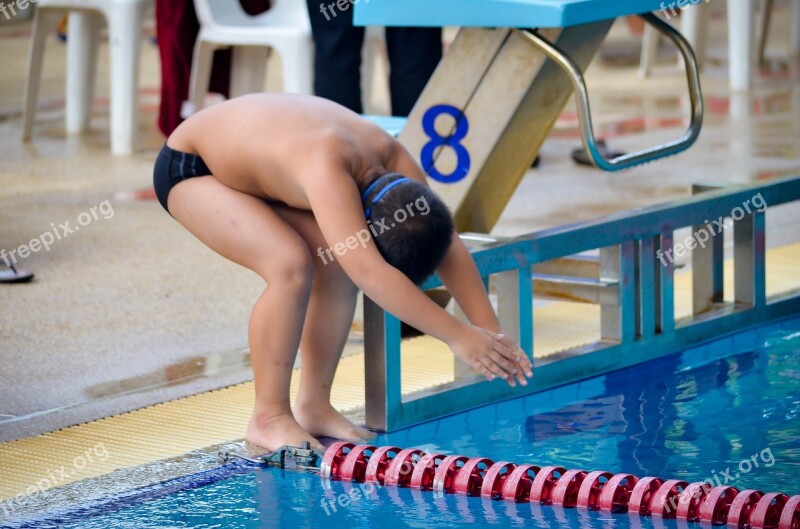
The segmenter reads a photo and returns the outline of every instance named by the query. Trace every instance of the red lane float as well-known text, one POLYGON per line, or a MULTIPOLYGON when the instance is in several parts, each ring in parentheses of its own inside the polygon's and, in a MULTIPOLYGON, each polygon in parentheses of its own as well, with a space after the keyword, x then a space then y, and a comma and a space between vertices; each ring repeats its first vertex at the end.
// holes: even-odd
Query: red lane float
POLYGON ((391 462, 401 451, 400 448, 392 446, 383 446, 373 451, 365 472, 365 482, 376 482, 384 486, 386 472, 391 462))
POLYGON ((528 502, 530 497, 531 486, 536 475, 540 471, 539 467, 532 465, 519 465, 509 475, 504 484, 501 491, 501 495, 502 499, 519 503, 528 502))
POLYGON ((566 472, 566 468, 555 466, 547 466, 542 468, 536 475, 531 487, 529 501, 544 504, 552 504, 552 492, 557 482, 566 472))
POLYGON ((423 490, 432 490, 435 473, 438 466, 445 457, 443 454, 433 453, 422 456, 415 466, 408 486, 412 488, 423 490))
POLYGON ((577 502, 578 507, 594 510, 600 509, 600 498, 603 488, 613 476, 610 472, 602 471, 595 471, 586 475, 578 493, 577 502))
POLYGON ((490 459, 484 458, 473 458, 466 462, 456 476, 454 484, 454 489, 456 493, 472 496, 479 496, 486 473, 493 463, 490 459))
POLYGON ((638 482, 638 477, 630 474, 620 473, 613 476, 605 485, 599 499, 600 510, 607 513, 616 512, 627 512, 631 494, 633 490, 638 482))
POLYGON ((751 489, 747 489, 735 496, 730 506, 727 519, 727 523, 736 527, 742 527, 749 523, 752 511, 763 496, 763 492, 751 489))
POLYGON ((783 508, 779 522, 778 529, 800 529, 800 495, 796 495, 791 497, 787 502, 783 508))
POLYGON ((340 479, 339 474, 339 469, 347 454, 355 445, 349 442, 335 442, 326 451, 324 455, 323 460, 320 466, 320 476, 336 480, 340 479))
POLYGON ((752 526, 767 529, 774 529, 778 527, 780 519, 781 512, 789 499, 787 495, 779 493, 770 493, 764 495, 752 511, 750 515, 750 522, 752 526))
POLYGON ((629 512, 647 516, 651 514, 652 510, 652 501, 655 494, 662 485, 662 481, 656 477, 644 477, 637 482, 631 494, 629 502, 629 512))
POLYGON ((455 479, 460 470, 467 462, 468 458, 464 456, 455 455, 453 456, 448 456, 440 463, 435 472, 432 486, 433 490, 440 492, 449 493, 455 492, 454 485, 455 479))
POLYGON ((505 482, 516 467, 515 464, 507 462, 497 462, 488 469, 485 475, 481 488, 480 495, 485 498, 498 499, 502 497, 501 493, 503 489, 505 482))
POLYGON ((339 469, 339 473, 341 481, 350 481, 361 482, 365 481, 368 462, 368 458, 367 453, 372 454, 377 448, 371 445, 359 445, 352 448, 345 458, 339 469))
POLYGON ((677 480, 666 480, 656 492, 653 497, 650 506, 650 515, 665 518, 676 518, 681 493, 688 485, 687 481, 677 480))
POLYGON ((710 486, 703 482, 692 483, 685 488, 679 499, 679 503, 676 516, 680 520, 695 522, 699 520, 699 510, 701 505, 710 491, 710 486))
POLYGON ((553 505, 558 505, 567 508, 572 508, 577 506, 578 491, 587 474, 584 470, 569 470, 563 474, 556 484, 552 494, 551 500, 553 505))
POLYGON ((780 493, 767 493, 750 489, 739 492, 736 488, 728 486, 712 487, 704 482, 689 483, 681 480, 663 480, 657 477, 639 478, 631 474, 613 474, 605 471, 588 472, 555 466, 518 465, 503 461, 495 463, 489 459, 435 453, 425 454, 420 449, 402 449, 392 446, 355 445, 348 442, 338 442, 331 445, 324 454, 320 468, 320 476, 336 480, 359 482, 376 482, 380 484, 503 500, 558 505, 566 508, 579 507, 611 513, 626 512, 718 525, 725 524, 732 528, 773 529, 800 529, 800 495, 790 497, 780 493))
POLYGON ((731 504, 738 493, 736 488, 728 486, 718 486, 711 490, 705 500, 700 506, 699 515, 700 521, 707 524, 718 525, 726 523, 731 504))
POLYGON ((386 472, 384 484, 388 486, 409 487, 412 478, 412 474, 416 468, 415 464, 422 456, 423 452, 418 449, 403 449, 392 460, 386 472))

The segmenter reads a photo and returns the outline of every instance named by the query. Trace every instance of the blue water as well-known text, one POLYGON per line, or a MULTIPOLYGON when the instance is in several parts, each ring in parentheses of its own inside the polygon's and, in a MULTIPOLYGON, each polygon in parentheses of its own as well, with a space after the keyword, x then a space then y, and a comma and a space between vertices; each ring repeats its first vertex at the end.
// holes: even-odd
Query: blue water
MULTIPOLYGON (((652 362, 528 397, 494 405, 379 437, 374 444, 394 444, 515 462, 630 473, 698 481, 707 479, 732 486, 800 494, 800 319, 782 326, 729 339, 652 362)), ((391 488, 368 489, 337 482, 325 483, 315 474, 259 469, 208 485, 137 504, 109 513, 57 526, 73 528, 168 528, 347 527, 352 529, 379 527, 443 528, 475 525, 593 528, 676 527, 676 522, 526 504, 520 504, 391 488), (336 503, 336 498, 355 487, 357 499, 345 506, 336 503)))

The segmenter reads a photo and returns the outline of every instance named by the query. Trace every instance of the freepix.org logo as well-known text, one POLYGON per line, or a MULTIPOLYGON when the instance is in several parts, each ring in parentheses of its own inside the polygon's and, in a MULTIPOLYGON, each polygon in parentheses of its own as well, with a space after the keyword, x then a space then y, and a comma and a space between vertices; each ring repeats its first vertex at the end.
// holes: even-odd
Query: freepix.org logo
MULTIPOLYGON (((29 8, 34 4, 38 3, 40 0, 15 0, 15 1, 7 3, 0 1, 0 12, 4 16, 6 21, 10 20, 29 8)), ((47 0, 41 0, 43 4, 47 0)))

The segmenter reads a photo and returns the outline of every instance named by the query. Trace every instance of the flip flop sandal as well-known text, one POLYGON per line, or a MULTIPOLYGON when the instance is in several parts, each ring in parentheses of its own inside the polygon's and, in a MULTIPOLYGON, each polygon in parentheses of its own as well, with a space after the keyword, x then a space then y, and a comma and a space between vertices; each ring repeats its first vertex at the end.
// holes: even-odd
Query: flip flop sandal
MULTIPOLYGON (((576 164, 594 167, 594 166, 587 152, 582 148, 572 150, 572 157, 576 164)), ((599 152, 607 159, 615 158, 624 155, 624 152, 609 151, 607 146, 604 140, 598 140, 596 143, 599 152)))
POLYGON ((31 282, 34 277, 34 273, 23 270, 17 270, 14 266, 9 264, 7 270, 0 270, 0 284, 24 283, 31 282))

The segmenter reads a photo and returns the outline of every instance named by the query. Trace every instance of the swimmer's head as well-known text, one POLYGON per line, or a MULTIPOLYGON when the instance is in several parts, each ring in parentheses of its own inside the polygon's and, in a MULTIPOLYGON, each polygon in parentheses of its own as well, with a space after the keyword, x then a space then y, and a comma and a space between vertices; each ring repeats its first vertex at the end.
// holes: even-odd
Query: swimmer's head
POLYGON ((365 215, 377 248, 387 262, 402 272, 415 284, 420 284, 435 271, 449 248, 454 227, 451 215, 444 203, 426 186, 396 173, 387 173, 375 180, 362 194, 365 215))

